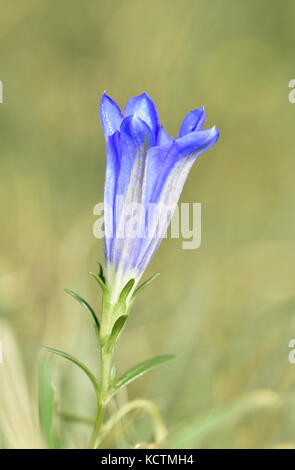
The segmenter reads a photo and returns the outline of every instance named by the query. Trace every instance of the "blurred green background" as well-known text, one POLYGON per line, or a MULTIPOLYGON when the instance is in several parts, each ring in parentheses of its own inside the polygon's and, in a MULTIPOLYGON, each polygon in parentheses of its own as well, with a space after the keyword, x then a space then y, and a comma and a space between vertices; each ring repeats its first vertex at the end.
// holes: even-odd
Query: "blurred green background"
MULTIPOLYGON (((124 0, 92 1, 48 0, 2 1, 0 11, 0 76, 4 89, 4 102, 0 106, 1 185, 0 340, 3 344, 3 362, 0 366, 0 446, 5 447, 86 447, 91 427, 73 422, 61 413, 73 413, 92 418, 95 412, 94 394, 86 377, 67 362, 39 350, 42 343, 74 354, 96 369, 98 360, 93 328, 83 309, 62 291, 65 286, 75 290, 99 310, 101 298, 89 274, 103 258, 102 242, 93 237, 93 206, 103 199, 105 144, 98 117, 98 101, 104 89, 123 107, 128 98, 145 91, 156 101, 162 123, 171 135, 176 135, 182 119, 192 109, 205 104, 208 128, 215 123, 222 134, 217 145, 198 159, 185 185, 181 202, 202 202, 202 244, 199 250, 182 250, 181 240, 165 240, 145 276, 158 272, 162 275, 139 296, 115 356, 120 372, 151 356, 166 353, 176 354, 175 360, 135 382, 119 397, 119 404, 141 396, 157 403, 169 431, 165 447, 188 448, 295 447, 295 365, 288 363, 289 341, 295 336, 294 149, 293 143, 295 106, 288 102, 288 82, 295 77, 294 60, 295 3, 291 0, 279 4, 273 1, 124 0), (50 382, 55 390, 55 407, 51 436, 42 436, 37 420, 40 366, 44 391, 51 396, 50 382)), ((139 441, 152 440, 152 425, 145 413, 134 415, 107 445, 115 447, 133 447, 139 441)))

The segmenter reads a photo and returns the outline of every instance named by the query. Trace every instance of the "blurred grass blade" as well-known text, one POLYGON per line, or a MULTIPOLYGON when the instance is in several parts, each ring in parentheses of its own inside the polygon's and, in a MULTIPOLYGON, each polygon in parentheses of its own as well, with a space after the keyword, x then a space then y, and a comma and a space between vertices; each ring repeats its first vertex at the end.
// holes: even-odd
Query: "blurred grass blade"
POLYGON ((279 399, 277 394, 270 390, 257 390, 229 404, 218 407, 211 413, 208 413, 197 416, 192 422, 185 426, 178 428, 175 434, 171 434, 164 445, 171 449, 183 448, 195 448, 200 447, 204 439, 218 431, 218 429, 223 432, 231 426, 235 426, 235 423, 240 422, 252 414, 258 416, 259 412, 270 410, 276 411, 282 404, 282 400, 279 399))
POLYGON ((108 351, 111 351, 117 342, 117 341, 122 330, 128 317, 128 315, 122 315, 124 316, 120 316, 116 321, 112 329, 112 331, 106 347, 108 351))
POLYGON ((51 361, 44 357, 41 362, 40 368, 39 387, 39 415, 41 427, 49 447, 52 448, 53 446, 52 431, 52 425, 54 405, 54 390, 51 383, 51 361))
POLYGON ((163 363, 169 361, 175 357, 172 355, 164 355, 162 356, 158 356, 143 362, 135 366, 128 371, 119 378, 114 384, 111 390, 111 394, 112 396, 117 393, 120 389, 136 379, 148 371, 158 366, 163 363))
POLYGON ((66 421, 78 424, 81 424, 93 426, 94 422, 94 419, 87 417, 81 416, 71 413, 63 411, 58 411, 58 414, 60 418, 66 421))
MULTIPOLYGON (((2 444, 4 448, 13 449, 29 449, 45 448, 44 436, 40 429, 40 425, 38 409, 38 402, 37 387, 31 385, 29 380, 27 371, 23 362, 24 356, 24 351, 20 346, 17 338, 10 323, 2 318, 0 318, 0 340, 3 346, 4 355, 3 361, 0 365, 0 429, 2 444)), ((33 377, 38 375, 33 359, 30 364, 30 371, 33 377)))
POLYGON ((76 293, 73 291, 69 289, 65 288, 64 291, 76 299, 78 302, 84 306, 89 314, 97 334, 98 336, 99 334, 100 328, 100 324, 98 319, 94 311, 90 305, 81 297, 76 293))
POLYGON ((86 374, 89 378, 93 385, 97 394, 98 390, 99 392, 99 385, 97 380, 93 373, 89 370, 87 366, 85 365, 80 361, 74 357, 67 353, 56 349, 41 345, 41 348, 45 349, 47 351, 67 359, 72 362, 85 372, 86 374))
POLYGON ((132 300, 134 300, 137 295, 148 285, 155 279, 160 275, 160 273, 156 273, 140 285, 134 292, 132 296, 132 300))

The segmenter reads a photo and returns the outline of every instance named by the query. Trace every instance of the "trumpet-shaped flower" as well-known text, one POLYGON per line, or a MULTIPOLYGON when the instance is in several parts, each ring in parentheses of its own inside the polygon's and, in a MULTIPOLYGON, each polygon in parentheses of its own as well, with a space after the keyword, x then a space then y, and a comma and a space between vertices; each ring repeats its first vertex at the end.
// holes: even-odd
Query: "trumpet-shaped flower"
POLYGON ((160 124, 156 107, 150 97, 145 93, 129 99, 123 113, 115 102, 104 93, 100 105, 101 122, 106 141, 107 155, 105 187, 104 227, 105 233, 104 245, 105 255, 106 280, 116 299, 124 286, 130 279, 134 279, 136 285, 158 248, 167 230, 183 188, 185 181, 194 162, 199 155, 211 147, 218 139, 219 133, 215 126, 207 130, 202 130, 205 120, 204 107, 190 111, 181 124, 178 137, 173 139, 160 124))

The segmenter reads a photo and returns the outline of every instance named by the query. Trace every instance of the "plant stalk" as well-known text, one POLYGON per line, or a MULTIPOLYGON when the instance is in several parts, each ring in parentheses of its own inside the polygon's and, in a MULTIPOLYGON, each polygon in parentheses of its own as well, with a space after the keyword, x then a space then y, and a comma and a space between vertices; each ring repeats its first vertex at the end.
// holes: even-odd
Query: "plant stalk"
POLYGON ((95 421, 89 446, 89 448, 95 448, 98 437, 109 399, 110 382, 114 348, 110 349, 106 346, 112 330, 114 315, 113 309, 106 298, 104 296, 102 317, 101 322, 100 337, 98 338, 100 346, 100 388, 96 396, 97 400, 97 411, 95 421))
POLYGON ((113 351, 106 351, 105 347, 100 347, 101 367, 101 371, 100 390, 97 394, 97 412, 96 416, 93 430, 89 446, 91 448, 95 448, 95 446, 104 417, 107 405, 109 398, 110 378, 112 363, 113 351))

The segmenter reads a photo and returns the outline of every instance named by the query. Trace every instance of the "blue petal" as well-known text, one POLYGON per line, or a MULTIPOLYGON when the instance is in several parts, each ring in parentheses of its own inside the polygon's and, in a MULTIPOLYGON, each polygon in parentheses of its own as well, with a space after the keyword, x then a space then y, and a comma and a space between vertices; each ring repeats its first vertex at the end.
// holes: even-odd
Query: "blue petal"
POLYGON ((197 156, 207 150, 216 143, 219 137, 219 132, 215 125, 210 129, 196 131, 189 133, 182 137, 175 139, 176 146, 181 155, 185 155, 193 153, 197 153, 197 156))
POLYGON ((125 215, 123 204, 134 203, 142 203, 144 184, 146 156, 150 146, 154 144, 154 136, 147 124, 135 115, 133 115, 124 119, 121 125, 120 132, 120 168, 116 188, 116 196, 124 196, 124 201, 117 199, 117 204, 119 201, 119 207, 116 208, 117 212, 116 229, 115 237, 112 244, 112 250, 108 260, 119 270, 127 271, 133 267, 136 263, 139 245, 136 239, 129 239, 125 234, 125 227, 128 222, 128 216, 125 215))
POLYGON ((120 129, 120 171, 117 189, 117 194, 124 195, 130 181, 132 169, 136 159, 140 158, 145 159, 148 150, 154 143, 154 137, 148 125, 136 115, 129 116, 123 120, 120 129))
POLYGON ((100 104, 100 114, 102 127, 104 132, 105 136, 109 136, 120 129, 120 126, 123 119, 120 108, 118 106, 113 100, 104 93, 101 99, 100 104))
POLYGON ((158 133, 159 127, 159 120, 157 110, 155 105, 151 98, 145 93, 143 93, 136 97, 130 98, 127 103, 124 112, 124 117, 126 117, 134 114, 146 123, 152 131, 156 139, 158 133))
POLYGON ((106 164, 106 172, 104 194, 105 207, 104 208, 104 219, 105 241, 105 258, 109 259, 112 243, 113 236, 116 230, 116 211, 115 200, 117 187, 117 183, 120 169, 119 152, 120 154, 120 134, 117 130, 112 136, 106 136, 107 157, 106 164))
POLYGON ((219 133, 215 126, 211 129, 207 130, 196 131, 174 140, 169 144, 158 147, 154 147, 148 152, 147 167, 147 177, 145 198, 147 202, 156 202, 160 200, 162 188, 165 184, 169 174, 178 163, 186 157, 191 156, 195 159, 203 152, 212 146, 218 139, 219 133))
POLYGON ((151 203, 158 202, 161 189, 165 183, 171 169, 179 158, 177 153, 176 148, 175 140, 173 138, 172 142, 161 146, 151 148, 148 154, 147 165, 147 178, 145 192, 145 200, 146 204, 151 203))
MULTIPOLYGON (((194 162, 199 155, 210 147, 217 141, 219 134, 217 129, 214 126, 212 129, 194 132, 184 137, 176 139, 171 143, 160 147, 154 147, 148 152, 146 174, 147 174, 144 200, 144 204, 148 207, 149 204, 160 203, 172 208, 178 201, 187 177, 194 162)), ((143 272, 157 250, 172 218, 173 213, 172 211, 167 220, 159 231, 160 224, 163 223, 164 213, 161 218, 157 212, 157 206, 151 206, 148 220, 150 233, 155 233, 155 238, 142 240, 138 254, 136 268, 143 272)))
POLYGON ((157 141, 156 145, 159 146, 164 145, 170 142, 172 142, 173 139, 167 132, 162 125, 161 127, 160 125, 159 133, 158 131, 157 141))
POLYGON ((205 120, 205 113, 203 105, 201 108, 190 111, 183 121, 180 127, 179 136, 180 137, 181 137, 191 132, 199 130, 203 127, 205 120))

